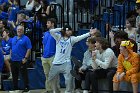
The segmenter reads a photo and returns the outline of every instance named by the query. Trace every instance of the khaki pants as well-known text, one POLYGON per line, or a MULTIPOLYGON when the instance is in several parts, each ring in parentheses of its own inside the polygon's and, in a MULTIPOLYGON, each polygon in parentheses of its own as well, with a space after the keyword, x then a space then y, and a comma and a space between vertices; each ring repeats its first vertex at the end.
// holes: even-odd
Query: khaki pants
POLYGON ((52 63, 52 62, 54 58, 54 56, 53 56, 49 58, 45 58, 41 57, 43 69, 44 69, 44 73, 46 78, 45 87, 47 91, 52 91, 51 85, 49 81, 48 83, 48 76, 52 63))

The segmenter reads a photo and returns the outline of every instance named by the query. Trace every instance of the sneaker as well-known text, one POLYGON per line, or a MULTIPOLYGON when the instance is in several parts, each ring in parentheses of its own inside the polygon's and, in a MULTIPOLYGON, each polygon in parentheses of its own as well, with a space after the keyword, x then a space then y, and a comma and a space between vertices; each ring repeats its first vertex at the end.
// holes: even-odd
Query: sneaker
POLYGON ((13 93, 22 93, 22 90, 15 90, 15 92, 13 93))
POLYGON ((22 93, 30 93, 29 89, 27 88, 25 88, 22 93))
POLYGON ((83 90, 83 93, 89 93, 88 90, 83 90))
POLYGON ((76 93, 82 93, 80 89, 76 89, 75 92, 76 93))
POLYGON ((22 93, 22 91, 20 90, 15 90, 13 91, 9 91, 9 93, 22 93))
POLYGON ((10 72, 10 75, 8 79, 12 79, 12 74, 10 72))
POLYGON ((77 74, 75 70, 71 70, 70 72, 72 76, 76 78, 77 80, 81 80, 81 79, 80 75, 77 74))
POLYGON ((9 91, 9 93, 15 93, 15 91, 9 91))

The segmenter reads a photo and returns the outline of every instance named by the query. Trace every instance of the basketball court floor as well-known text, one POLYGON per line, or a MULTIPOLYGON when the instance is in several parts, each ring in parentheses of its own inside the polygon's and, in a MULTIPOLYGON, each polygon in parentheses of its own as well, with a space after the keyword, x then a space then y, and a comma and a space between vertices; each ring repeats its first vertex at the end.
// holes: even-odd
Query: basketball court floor
MULTIPOLYGON (((30 90, 30 92, 28 93, 42 93, 46 90, 44 89, 37 89, 35 90, 30 90)), ((9 93, 9 91, 0 91, 0 93, 9 93)), ((62 88, 61 89, 61 93, 64 93, 64 90, 66 89, 62 88)), ((18 93, 22 93, 22 90, 18 92, 18 93)))

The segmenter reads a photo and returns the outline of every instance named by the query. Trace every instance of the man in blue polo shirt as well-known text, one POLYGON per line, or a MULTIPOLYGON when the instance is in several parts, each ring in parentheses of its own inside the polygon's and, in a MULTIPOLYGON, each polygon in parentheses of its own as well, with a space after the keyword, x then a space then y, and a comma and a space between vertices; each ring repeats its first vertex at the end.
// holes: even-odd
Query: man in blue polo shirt
POLYGON ((18 80, 19 72, 20 72, 23 78, 25 89, 23 92, 27 92, 29 91, 28 78, 27 67, 26 62, 27 64, 27 59, 29 58, 32 46, 31 43, 30 39, 26 36, 24 34, 24 27, 20 25, 18 26, 17 27, 17 36, 13 37, 12 42, 12 46, 11 61, 11 69, 13 78, 14 90, 18 90, 19 89, 18 86, 18 80))
MULTIPOLYGON (((44 72, 46 79, 45 85, 46 89, 45 93, 48 92, 46 93, 50 93, 52 90, 50 83, 48 81, 48 76, 52 62, 53 61, 56 48, 56 42, 52 36, 51 36, 49 31, 46 31, 44 34, 42 44, 43 42, 43 51, 44 49, 43 53, 42 57, 41 57, 43 69, 44 69, 44 72)), ((53 18, 51 18, 47 20, 47 24, 46 24, 48 29, 51 30, 49 29, 54 29, 55 23, 56 25, 56 20, 53 18)))

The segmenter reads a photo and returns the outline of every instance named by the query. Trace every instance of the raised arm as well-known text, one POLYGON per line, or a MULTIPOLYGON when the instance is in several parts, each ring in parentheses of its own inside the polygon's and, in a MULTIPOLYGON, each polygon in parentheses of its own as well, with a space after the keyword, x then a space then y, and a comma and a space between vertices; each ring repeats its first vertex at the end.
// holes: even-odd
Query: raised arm
POLYGON ((54 28, 56 29, 52 29, 51 28, 50 33, 55 40, 58 41, 60 39, 61 35, 61 34, 58 33, 60 32, 62 28, 54 28))
POLYGON ((114 36, 113 32, 109 32, 109 36, 111 40, 111 47, 115 46, 114 37, 114 36))
POLYGON ((94 35, 95 31, 92 29, 89 30, 91 31, 87 33, 79 36, 74 37, 73 36, 71 40, 72 44, 74 44, 79 41, 80 41, 85 38, 89 37, 90 35, 94 35))
POLYGON ((71 41, 72 45, 79 41, 80 41, 85 38, 89 37, 90 35, 91 34, 87 33, 79 36, 74 37, 74 35, 71 39, 71 41))

